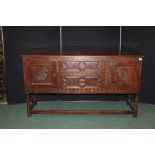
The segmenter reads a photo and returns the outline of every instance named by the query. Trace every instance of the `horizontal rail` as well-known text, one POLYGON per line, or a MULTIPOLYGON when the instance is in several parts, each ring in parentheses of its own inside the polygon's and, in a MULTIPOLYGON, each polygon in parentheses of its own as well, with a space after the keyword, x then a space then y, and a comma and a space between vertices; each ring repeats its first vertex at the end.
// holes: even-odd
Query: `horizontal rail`
POLYGON ((33 114, 130 114, 134 113, 132 111, 124 110, 31 110, 30 113, 33 114))

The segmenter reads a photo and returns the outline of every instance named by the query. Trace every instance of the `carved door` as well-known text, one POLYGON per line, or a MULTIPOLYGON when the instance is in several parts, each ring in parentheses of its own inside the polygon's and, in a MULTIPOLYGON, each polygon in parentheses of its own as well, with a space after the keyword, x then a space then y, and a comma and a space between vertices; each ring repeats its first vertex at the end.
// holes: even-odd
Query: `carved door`
POLYGON ((56 63, 52 62, 53 63, 45 64, 32 64, 30 68, 31 76, 31 81, 32 85, 47 85, 56 86, 56 63))
POLYGON ((60 78, 62 86, 61 87, 65 90, 70 90, 70 92, 76 93, 75 90, 79 90, 77 91, 79 92, 85 93, 93 91, 92 92, 96 90, 96 92, 99 90, 103 89, 103 88, 105 85, 105 65, 105 61, 102 61, 92 60, 91 59, 86 61, 85 60, 79 61, 62 61, 60 62, 61 74, 60 78))
POLYGON ((38 60, 33 59, 29 61, 25 61, 25 75, 24 73, 26 85, 27 86, 26 90, 29 92, 36 92, 40 93, 44 92, 46 93, 54 91, 56 91, 57 85, 57 62, 53 61, 50 61, 38 60))
POLYGON ((137 76, 136 69, 136 63, 135 59, 133 59, 126 57, 111 57, 110 59, 109 57, 108 65, 109 69, 108 70, 108 84, 107 88, 110 90, 112 90, 119 93, 122 92, 122 93, 126 91, 131 91, 131 92, 135 90, 137 86, 137 82, 136 80, 137 76))

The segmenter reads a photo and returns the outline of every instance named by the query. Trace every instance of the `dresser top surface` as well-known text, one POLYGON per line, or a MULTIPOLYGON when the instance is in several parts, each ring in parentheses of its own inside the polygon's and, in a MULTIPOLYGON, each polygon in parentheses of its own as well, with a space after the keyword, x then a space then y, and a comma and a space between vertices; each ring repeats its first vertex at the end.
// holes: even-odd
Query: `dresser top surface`
POLYGON ((60 51, 27 51, 29 52, 25 52, 22 56, 134 56, 132 57, 136 56, 141 57, 143 56, 139 54, 140 53, 129 51, 131 52, 125 52, 121 53, 121 55, 118 54, 118 52, 112 52, 110 51, 106 52, 102 51, 104 52, 98 51, 63 51, 61 54, 60 51))

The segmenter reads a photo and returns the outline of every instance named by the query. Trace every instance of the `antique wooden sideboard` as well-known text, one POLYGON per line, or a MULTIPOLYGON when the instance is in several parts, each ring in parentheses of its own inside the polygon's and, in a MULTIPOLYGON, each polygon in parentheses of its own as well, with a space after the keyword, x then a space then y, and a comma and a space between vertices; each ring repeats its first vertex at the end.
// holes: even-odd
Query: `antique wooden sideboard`
POLYGON ((22 55, 24 79, 25 91, 27 99, 27 116, 31 116, 31 114, 131 114, 135 117, 137 117, 138 105, 138 99, 140 91, 140 84, 142 63, 143 57, 138 55, 95 55, 91 54, 83 55, 74 55, 70 54, 58 55, 52 54, 48 55, 38 54, 31 54, 29 55, 22 55), (34 110, 33 107, 37 103, 36 96, 38 94, 47 94, 45 93, 58 94, 128 94, 127 102, 131 109, 132 110, 34 110), (130 95, 134 95, 134 99, 130 99, 130 95), (31 97, 32 98, 30 102, 30 95, 31 97))

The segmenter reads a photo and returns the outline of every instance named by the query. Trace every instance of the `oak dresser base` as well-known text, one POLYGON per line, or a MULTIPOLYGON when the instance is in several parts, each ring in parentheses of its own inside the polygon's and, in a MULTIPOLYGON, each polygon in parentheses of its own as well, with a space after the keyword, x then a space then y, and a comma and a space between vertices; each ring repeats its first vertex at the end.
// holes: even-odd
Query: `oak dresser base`
POLYGON ((135 117, 137 117, 138 105, 138 99, 140 92, 140 85, 141 77, 142 63, 143 57, 139 55, 90 55, 75 55, 75 53, 67 55, 67 53, 62 55, 56 55, 52 54, 48 55, 44 54, 38 55, 22 55, 23 67, 23 76, 24 80, 25 92, 27 100, 27 116, 29 117, 33 114, 131 114, 135 117), (33 108, 37 103, 36 94, 91 94, 89 95, 97 94, 121 94, 128 95, 127 104, 130 108, 130 110, 34 110, 33 108))

